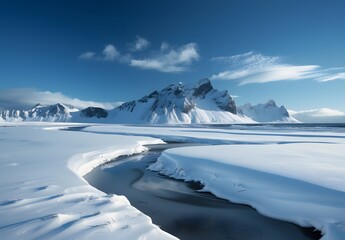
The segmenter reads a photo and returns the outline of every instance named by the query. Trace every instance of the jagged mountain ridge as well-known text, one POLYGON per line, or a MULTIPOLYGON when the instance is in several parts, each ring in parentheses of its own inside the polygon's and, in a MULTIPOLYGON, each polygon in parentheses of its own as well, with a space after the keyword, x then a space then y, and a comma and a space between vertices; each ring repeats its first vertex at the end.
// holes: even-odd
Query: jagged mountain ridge
POLYGON ((203 79, 194 85, 173 84, 159 91, 155 91, 148 95, 143 97, 139 100, 127 102, 109 112, 111 117, 116 123, 149 123, 168 124, 191 123, 220 123, 243 122, 254 122, 245 116, 236 115, 236 106, 234 101, 227 91, 221 91, 214 89, 209 79, 203 79))

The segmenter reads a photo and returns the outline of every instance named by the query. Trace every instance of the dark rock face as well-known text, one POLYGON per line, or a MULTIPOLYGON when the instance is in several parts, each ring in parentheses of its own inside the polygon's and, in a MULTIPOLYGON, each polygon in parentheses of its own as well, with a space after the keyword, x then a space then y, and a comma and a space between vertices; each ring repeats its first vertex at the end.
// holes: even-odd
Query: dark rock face
POLYGON ((107 118, 108 114, 108 113, 105 109, 97 107, 88 107, 88 108, 81 110, 81 116, 88 118, 94 118, 92 117, 101 118, 107 118))
POLYGON ((213 90, 213 86, 212 86, 210 81, 208 79, 204 79, 199 82, 199 86, 195 88, 193 95, 193 96, 197 97, 204 98, 206 94, 212 90, 213 90))
MULTIPOLYGON (((58 104, 52 105, 48 107, 48 111, 46 111, 50 113, 49 114, 53 115, 61 113, 59 114, 66 114, 67 112, 67 108, 61 104, 59 102, 58 104)), ((41 107, 40 109, 42 109, 41 107)))
POLYGON ((215 99, 217 104, 219 108, 225 111, 232 112, 230 113, 237 114, 237 108, 235 102, 231 96, 229 95, 227 91, 224 91, 224 93, 221 97, 221 101, 215 99))
POLYGON ((237 114, 237 111, 236 106, 234 101, 232 100, 233 101, 229 101, 228 104, 222 105, 218 105, 222 110, 230 112, 234 114, 237 114))
MULTIPOLYGON (((229 95, 228 91, 220 91, 213 99, 221 110, 227 111, 233 113, 233 114, 237 114, 235 100, 229 95)), ((193 97, 198 97, 204 99, 207 95, 212 93, 213 92, 218 92, 213 87, 209 79, 205 78, 207 79, 204 79, 200 80, 198 84, 194 90, 193 97)))
MULTIPOLYGON (((136 101, 129 101, 131 102, 126 102, 121 105, 118 107, 120 110, 124 110, 132 112, 134 109, 136 105, 136 101)), ((142 100, 142 101, 146 102, 143 100, 142 100)))
POLYGON ((153 92, 147 96, 145 96, 138 100, 138 102, 145 103, 147 103, 149 99, 153 99, 157 98, 158 94, 159 94, 158 91, 155 91, 153 92))

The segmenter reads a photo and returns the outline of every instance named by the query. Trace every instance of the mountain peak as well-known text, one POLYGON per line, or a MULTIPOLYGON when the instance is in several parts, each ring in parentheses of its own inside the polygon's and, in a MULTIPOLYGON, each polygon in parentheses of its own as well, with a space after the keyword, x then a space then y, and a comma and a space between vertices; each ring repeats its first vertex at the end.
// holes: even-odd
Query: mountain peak
POLYGON ((270 101, 269 99, 267 103, 265 103, 266 108, 267 107, 277 107, 276 102, 274 100, 270 99, 270 101))
POLYGON ((200 79, 197 84, 199 86, 206 84, 211 84, 211 81, 207 78, 202 78, 204 79, 200 79))
POLYGON ((203 97, 212 90, 213 90, 213 87, 209 79, 207 78, 203 78, 205 79, 202 79, 197 83, 194 91, 193 96, 198 97, 203 97))
POLYGON ((38 103, 31 109, 35 109, 44 107, 42 104, 38 103))
POLYGON ((114 116, 115 122, 123 123, 128 121, 132 123, 193 123, 230 122, 237 121, 242 122, 248 120, 236 115, 236 106, 234 101, 227 91, 219 91, 213 88, 210 79, 204 78, 193 84, 185 85, 181 82, 177 84, 172 84, 159 91, 155 91, 135 101, 127 102, 116 108, 112 111, 110 115, 114 116))

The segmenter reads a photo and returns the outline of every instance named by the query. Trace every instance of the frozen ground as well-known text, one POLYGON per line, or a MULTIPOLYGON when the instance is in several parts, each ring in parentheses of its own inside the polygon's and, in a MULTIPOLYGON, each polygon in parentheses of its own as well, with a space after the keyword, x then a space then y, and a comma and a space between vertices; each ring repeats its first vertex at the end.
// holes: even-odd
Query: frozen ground
POLYGON ((303 226, 313 226, 321 230, 325 235, 323 239, 345 239, 345 135, 344 128, 320 128, 308 129, 269 127, 265 126, 249 127, 239 126, 223 128, 197 127, 166 127, 110 125, 93 125, 78 131, 56 131, 69 125, 63 124, 27 124, 11 125, 0 123, 9 127, 0 127, 0 184, 1 188, 0 205, 0 226, 0 239, 52 239, 169 239, 173 238, 151 223, 150 219, 131 206, 124 196, 107 195, 88 185, 82 176, 96 166, 120 155, 144 151, 143 143, 160 143, 160 139, 168 141, 202 142, 212 144, 224 144, 219 146, 195 147, 168 150, 150 168, 176 178, 201 181, 205 186, 205 190, 232 201, 249 204, 265 215, 297 223, 303 226))

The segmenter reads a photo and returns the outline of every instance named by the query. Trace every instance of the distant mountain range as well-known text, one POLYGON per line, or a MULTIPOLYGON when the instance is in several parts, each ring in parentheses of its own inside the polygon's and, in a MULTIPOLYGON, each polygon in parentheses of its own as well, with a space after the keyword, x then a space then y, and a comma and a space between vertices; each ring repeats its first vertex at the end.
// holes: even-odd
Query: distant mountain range
POLYGON ((67 121, 76 122, 96 122, 119 123, 144 124, 178 124, 201 123, 244 123, 267 122, 296 122, 298 121, 291 117, 284 106, 278 107, 272 99, 265 104, 259 104, 255 106, 248 104, 237 107, 234 100, 227 91, 221 91, 214 89, 209 79, 203 79, 193 85, 173 84, 159 91, 155 91, 137 100, 126 102, 112 110, 108 111, 104 109, 91 106, 82 110, 60 103, 48 106, 38 104, 31 109, 27 110, 4 110, 0 111, 0 121, 9 121, 13 122, 26 121, 38 121, 63 122, 67 121))
POLYGON ((35 105, 34 107, 28 110, 4 110, 0 112, 0 117, 5 121, 17 122, 20 121, 35 121, 60 122, 71 121, 71 114, 74 112, 79 112, 79 110, 71 106, 67 106, 60 103, 48 106, 44 106, 40 104, 35 105))
POLYGON ((257 122, 274 122, 278 121, 283 122, 298 122, 297 120, 290 116, 287 110, 284 106, 278 107, 275 102, 274 100, 269 100, 268 102, 264 104, 260 104, 253 106, 252 105, 248 103, 244 105, 237 108, 239 113, 248 117, 257 122))

